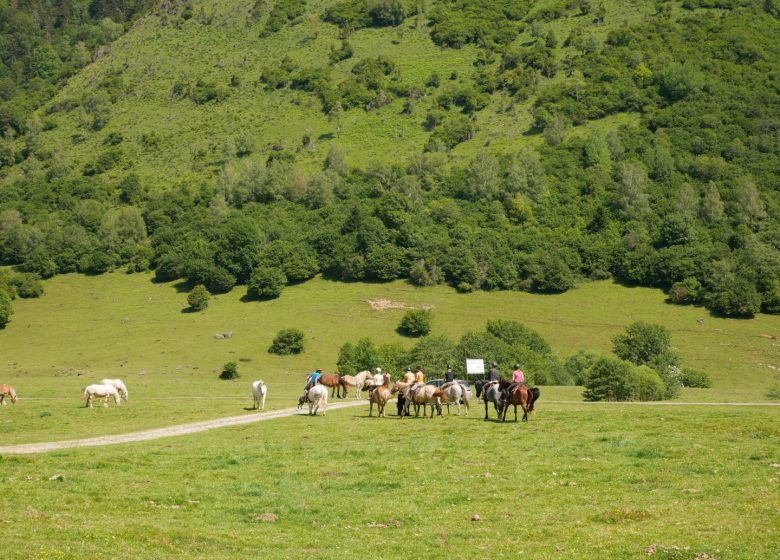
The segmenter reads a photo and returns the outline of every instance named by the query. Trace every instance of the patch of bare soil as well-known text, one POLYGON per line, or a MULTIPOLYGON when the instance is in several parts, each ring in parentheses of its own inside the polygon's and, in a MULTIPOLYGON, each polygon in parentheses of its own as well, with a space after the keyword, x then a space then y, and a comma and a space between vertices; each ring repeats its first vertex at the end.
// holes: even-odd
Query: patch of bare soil
POLYGON ((403 302, 399 302, 384 298, 378 298, 380 299, 366 300, 373 310, 398 309, 421 309, 425 310, 434 308, 433 306, 428 304, 408 305, 403 302))

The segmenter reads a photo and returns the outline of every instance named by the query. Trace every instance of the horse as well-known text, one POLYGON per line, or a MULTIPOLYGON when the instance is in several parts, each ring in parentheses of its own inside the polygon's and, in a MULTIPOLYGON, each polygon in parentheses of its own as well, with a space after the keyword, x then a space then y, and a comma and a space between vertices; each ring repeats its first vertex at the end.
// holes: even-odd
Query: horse
POLYGON ((126 386, 121 379, 104 379, 100 381, 100 384, 114 386, 117 390, 120 395, 121 399, 128 403, 129 393, 126 386))
POLYGON ((318 383, 332 389, 331 393, 331 397, 335 396, 338 398, 345 398, 348 393, 348 387, 342 376, 335 374, 323 374, 318 378, 318 383), (341 388, 344 392, 342 397, 341 393, 341 388))
POLYGON ((369 416, 372 416, 373 405, 376 403, 378 408, 378 417, 386 416, 385 409, 386 404, 397 391, 396 388, 390 389, 390 377, 386 373, 383 377, 383 385, 376 387, 369 392, 369 397, 370 407, 369 416))
POLYGON ((267 393, 267 387, 265 383, 261 380, 257 380, 252 383, 253 403, 253 409, 257 409, 261 408, 261 401, 262 403, 262 410, 264 410, 264 405, 267 393))
POLYGON ((87 386, 84 392, 84 397, 86 400, 86 407, 92 408, 92 398, 104 398, 104 407, 108 407, 108 400, 109 396, 113 397, 116 406, 120 406, 120 398, 117 389, 111 385, 94 384, 87 386))
POLYGON ((500 415, 502 422, 505 421, 506 414, 510 404, 514 406, 515 422, 518 422, 517 411, 517 406, 520 405, 523 411, 523 422, 528 422, 528 413, 534 411, 534 402, 540 397, 540 392, 538 388, 529 388, 523 383, 518 383, 510 393, 509 389, 512 384, 503 379, 499 383, 499 388, 502 392, 505 403, 503 414, 500 415))
POLYGON ((483 380, 479 380, 475 382, 475 386, 477 398, 481 397, 485 404, 485 416, 484 420, 487 421, 489 417, 488 414, 488 402, 493 402, 498 418, 500 418, 502 413, 504 404, 503 399, 503 395, 499 387, 499 382, 483 380))
POLYGON ((453 382, 440 387, 447 397, 446 402, 448 410, 448 415, 450 412, 450 401, 454 402, 458 408, 457 414, 460 415, 461 411, 461 402, 465 407, 465 414, 469 416, 469 403, 466 389, 459 382, 453 382))
POLYGON ((355 398, 360 398, 362 390, 371 379, 371 372, 368 370, 364 370, 354 376, 346 375, 341 376, 347 386, 351 386, 356 388, 355 398))
POLYGON ((318 409, 322 406, 322 414, 325 415, 327 406, 328 392, 327 388, 322 385, 316 385, 309 389, 306 398, 309 404, 309 414, 313 416, 316 415, 318 409))
POLYGON ((0 384, 0 405, 6 405, 5 398, 10 397, 12 404, 15 404, 17 400, 17 396, 15 391, 12 386, 4 384, 0 384))
POLYGON ((434 406, 440 416, 442 412, 442 402, 446 400, 446 396, 442 390, 432 385, 408 384, 400 382, 396 382, 395 389, 404 393, 406 401, 405 415, 409 415, 409 405, 413 403, 415 410, 415 417, 419 417, 419 409, 422 404, 423 408, 423 415, 426 416, 426 405, 431 404, 431 419, 434 414, 434 406))

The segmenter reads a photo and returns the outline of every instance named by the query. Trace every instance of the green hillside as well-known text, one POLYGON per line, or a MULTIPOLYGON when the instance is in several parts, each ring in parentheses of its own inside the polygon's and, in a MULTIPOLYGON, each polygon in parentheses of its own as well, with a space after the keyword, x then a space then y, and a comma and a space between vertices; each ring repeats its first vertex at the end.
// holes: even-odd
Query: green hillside
POLYGON ((592 2, 586 0, 366 1, 269 1, 178 1, 159 4, 73 78, 22 127, 6 127, 0 152, 0 262, 42 277, 69 272, 154 271, 161 281, 183 278, 219 294, 245 284, 251 296, 267 297, 319 273, 341 280, 382 281, 406 278, 419 285, 447 283, 461 290, 521 290, 542 293, 562 293, 589 279, 615 278, 622 283, 662 288, 676 304, 704 304, 716 315, 748 317, 780 311, 780 238, 777 178, 780 174, 778 111, 779 9, 774 1, 592 2))

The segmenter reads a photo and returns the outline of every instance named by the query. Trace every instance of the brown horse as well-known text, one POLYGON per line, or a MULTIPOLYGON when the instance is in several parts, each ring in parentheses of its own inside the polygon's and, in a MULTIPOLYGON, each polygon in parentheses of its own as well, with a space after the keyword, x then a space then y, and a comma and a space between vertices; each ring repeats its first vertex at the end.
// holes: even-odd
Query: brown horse
POLYGON ((378 417, 386 417, 385 408, 386 403, 390 400, 397 390, 396 388, 390 389, 390 377, 386 373, 383 377, 383 384, 369 391, 369 397, 370 407, 369 416, 372 416, 373 406, 376 402, 378 409, 378 417))
POLYGON ((5 405, 5 398, 10 397, 12 404, 15 404, 17 400, 17 395, 13 388, 9 385, 4 384, 0 384, 0 405, 5 405))
POLYGON ((318 378, 318 383, 323 385, 332 389, 331 393, 331 397, 335 396, 338 398, 344 398, 347 396, 348 386, 343 377, 336 374, 323 374, 318 378), (343 395, 340 393, 343 388, 343 395))
POLYGON ((426 409, 427 404, 431 406, 431 419, 437 410, 440 416, 442 413, 442 402, 447 403, 447 396, 441 389, 432 385, 416 384, 409 384, 400 382, 396 382, 394 389, 403 393, 406 401, 405 415, 409 415, 409 405, 414 405, 415 413, 415 417, 419 417, 419 409, 422 404, 423 410, 423 416, 427 416, 426 409))
POLYGON ((509 405, 514 405, 515 422, 518 422, 517 411, 517 405, 521 406, 523 413, 523 422, 528 422, 528 413, 534 411, 534 403, 540 397, 540 392, 538 388, 529 388, 523 383, 519 383, 510 391, 511 383, 501 378, 499 385, 499 390, 503 392, 505 405, 500 419, 504 422, 509 405))

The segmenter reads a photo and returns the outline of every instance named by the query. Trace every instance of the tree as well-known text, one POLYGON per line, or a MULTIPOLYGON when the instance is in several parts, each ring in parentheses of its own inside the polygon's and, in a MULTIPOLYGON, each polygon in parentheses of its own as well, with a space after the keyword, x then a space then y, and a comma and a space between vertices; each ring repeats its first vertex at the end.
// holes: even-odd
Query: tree
POLYGON ((356 344, 348 342, 344 343, 340 349, 337 364, 340 374, 354 375, 360 371, 374 369, 380 362, 381 356, 373 341, 369 338, 360 338, 356 344))
POLYGON ((615 203, 618 211, 625 220, 640 220, 650 211, 649 202, 649 198, 646 192, 647 174, 645 168, 641 164, 634 162, 621 163, 618 169, 619 176, 618 187, 615 203))
POLYGON ((200 311, 205 310, 208 306, 208 302, 210 298, 210 295, 206 287, 201 284, 198 284, 190 291, 187 297, 187 302, 194 311, 200 311))
POLYGON ((707 307, 713 311, 722 315, 736 317, 752 317, 761 310, 761 296, 756 289, 753 283, 745 279, 732 274, 727 276, 713 286, 706 297, 707 307))
POLYGON ((413 337, 425 336, 430 333, 432 320, 432 311, 423 309, 415 309, 407 312, 402 319, 398 327, 398 331, 402 334, 413 337))
POLYGON ((0 289, 0 328, 4 328, 10 320, 10 318, 13 313, 11 302, 11 297, 8 292, 4 289, 0 289))
POLYGON ((454 343, 445 336, 427 336, 420 339, 418 343, 411 350, 409 356, 409 360, 413 367, 422 367, 432 372, 443 372, 448 364, 452 365, 456 363, 457 353, 454 343))
POLYGON ((281 329, 277 334, 268 350, 269 353, 273 353, 279 355, 283 355, 298 354, 304 351, 304 347, 305 335, 303 331, 293 328, 281 329))
POLYGON ((283 271, 277 268, 271 267, 257 267, 251 274, 247 287, 247 294, 251 296, 262 298, 275 298, 280 295, 287 281, 287 279, 283 271))
POLYGON ((632 394, 632 381, 631 377, 632 365, 628 362, 619 359, 608 357, 601 357, 592 366, 585 383, 586 388, 583 394, 586 401, 622 401, 629 400, 632 394))
POLYGON ((227 362, 223 367, 223 369, 219 377, 224 380, 231 380, 238 379, 240 376, 237 370, 237 366, 236 362, 227 362))
POLYGON ((670 353, 671 335, 663 325, 646 323, 642 321, 637 321, 626 327, 626 333, 613 336, 613 352, 620 358, 631 362, 637 365, 651 365, 656 357, 670 353))

